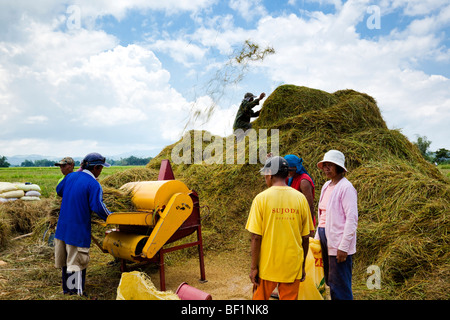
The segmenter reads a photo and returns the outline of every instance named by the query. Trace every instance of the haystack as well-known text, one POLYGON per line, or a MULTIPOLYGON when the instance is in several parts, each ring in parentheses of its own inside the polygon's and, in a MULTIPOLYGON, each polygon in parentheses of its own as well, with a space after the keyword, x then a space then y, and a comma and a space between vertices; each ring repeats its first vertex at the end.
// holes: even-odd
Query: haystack
MULTIPOLYGON (((381 268, 383 290, 371 293, 368 297, 383 298, 448 299, 450 292, 450 261, 447 231, 449 227, 448 214, 450 207, 450 185, 448 179, 441 174, 438 169, 423 159, 418 149, 398 130, 390 130, 383 119, 375 99, 366 94, 350 90, 341 90, 331 94, 320 90, 292 85, 284 85, 279 87, 266 99, 258 119, 253 122, 253 129, 279 129, 280 155, 296 154, 304 159, 304 165, 316 183, 316 202, 325 178, 316 166, 327 150, 337 149, 345 153, 348 172, 347 177, 358 189, 359 221, 357 251, 355 262, 354 286, 364 287, 367 278, 366 269, 372 264, 381 268)), ((200 194, 201 204, 209 206, 210 214, 204 221, 206 237, 205 248, 244 248, 248 246, 248 239, 244 227, 253 197, 265 188, 264 182, 258 171, 262 164, 194 164, 173 164, 175 176, 200 194)), ((157 170, 162 159, 171 159, 172 151, 176 144, 167 147, 147 165, 157 170)), ((196 132, 190 131, 192 139, 196 132)), ((360 298, 368 298, 362 293, 360 298)))
MULTIPOLYGON (((40 240, 47 229, 56 225, 58 219, 61 202, 60 198, 55 195, 35 202, 31 201, 18 201, 2 203, 0 207, 0 245, 5 246, 13 235, 19 235, 33 232, 33 240, 40 240)), ((104 202, 110 211, 115 212, 119 211, 126 212, 135 210, 130 193, 119 189, 124 184, 131 181, 139 181, 156 180, 158 172, 147 168, 132 168, 107 177, 100 181, 102 185, 103 189, 104 202)), ((97 218, 93 215, 94 220, 97 218)))

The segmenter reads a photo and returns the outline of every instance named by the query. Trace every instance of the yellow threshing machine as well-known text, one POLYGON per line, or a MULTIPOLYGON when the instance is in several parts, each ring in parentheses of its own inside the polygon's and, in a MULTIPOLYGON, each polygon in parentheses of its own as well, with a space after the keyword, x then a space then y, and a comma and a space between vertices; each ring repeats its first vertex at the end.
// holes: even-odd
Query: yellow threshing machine
POLYGON ((115 212, 108 216, 105 224, 117 226, 114 229, 107 231, 103 243, 102 250, 122 260, 121 270, 126 272, 126 261, 139 262, 152 262, 159 263, 160 279, 160 290, 165 291, 164 254, 169 252, 194 246, 198 246, 199 259, 200 265, 201 281, 205 281, 205 275, 201 229, 201 224, 198 194, 194 191, 189 189, 183 182, 174 179, 172 170, 168 160, 162 160, 158 181, 133 182, 125 184, 122 189, 131 191, 133 202, 137 210, 136 212, 115 212), (164 246, 168 244, 186 237, 197 231, 197 241, 184 243, 169 247, 164 246))

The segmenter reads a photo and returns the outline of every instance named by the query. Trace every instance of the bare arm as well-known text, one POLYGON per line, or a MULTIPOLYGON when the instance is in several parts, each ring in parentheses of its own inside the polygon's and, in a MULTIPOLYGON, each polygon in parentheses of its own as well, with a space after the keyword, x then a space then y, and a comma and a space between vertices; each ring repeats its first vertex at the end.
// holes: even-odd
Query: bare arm
POLYGON ((303 258, 302 275, 302 277, 300 281, 302 282, 305 280, 306 276, 305 265, 306 259, 309 249, 309 235, 302 237, 303 258))
POLYGON ((261 235, 259 235, 252 233, 251 236, 251 264, 250 279, 253 284, 257 286, 259 285, 259 280, 258 276, 259 270, 259 259, 261 246, 261 242, 262 238, 261 235))
POLYGON ((311 213, 311 218, 315 217, 314 216, 314 211, 315 213, 314 206, 313 193, 313 189, 310 182, 308 181, 309 180, 303 179, 300 184, 300 190, 305 196, 308 202, 311 213))

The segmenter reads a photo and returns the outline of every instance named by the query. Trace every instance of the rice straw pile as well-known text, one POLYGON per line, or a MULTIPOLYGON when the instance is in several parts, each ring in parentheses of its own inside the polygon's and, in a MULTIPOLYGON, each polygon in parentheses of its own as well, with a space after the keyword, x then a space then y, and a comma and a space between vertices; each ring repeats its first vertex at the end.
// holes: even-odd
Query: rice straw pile
MULTIPOLYGON (((325 178, 316 165, 330 148, 344 152, 348 171, 347 177, 358 190, 359 222, 354 272, 354 285, 357 297, 381 299, 450 299, 448 219, 450 204, 450 183, 437 168, 424 160, 419 151, 400 131, 388 129, 374 98, 352 90, 341 90, 331 94, 320 90, 292 85, 284 85, 279 87, 266 99, 258 119, 253 122, 253 129, 279 129, 280 155, 295 154, 303 158, 305 167, 312 176, 316 185, 316 206, 325 178), (367 277, 366 270, 372 264, 381 268, 383 290, 369 292, 365 286, 367 277)), ((266 188, 263 179, 258 172, 263 164, 222 164, 172 164, 176 177, 198 192, 200 197, 200 205, 207 205, 211 213, 204 221, 206 235, 205 246, 210 249, 229 248, 248 248, 248 236, 244 228, 251 202, 256 194, 266 188)), ((162 159, 170 159, 175 144, 167 147, 149 163, 148 168, 158 169, 162 159)), ((192 141, 195 132, 190 130, 192 141)))

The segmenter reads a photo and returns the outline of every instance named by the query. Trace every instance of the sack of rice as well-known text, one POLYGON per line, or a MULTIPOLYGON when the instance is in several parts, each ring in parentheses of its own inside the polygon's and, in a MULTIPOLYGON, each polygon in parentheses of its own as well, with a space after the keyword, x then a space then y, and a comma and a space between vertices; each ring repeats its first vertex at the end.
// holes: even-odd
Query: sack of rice
POLYGON ((40 192, 41 191, 41 187, 40 189, 39 185, 27 182, 25 183, 15 183, 16 188, 22 190, 26 192, 29 191, 36 191, 40 192))
POLYGON ((4 192, 0 194, 0 198, 10 199, 11 198, 20 198, 24 196, 25 194, 26 193, 22 190, 14 190, 10 191, 4 192))
POLYGON ((24 196, 20 198, 20 200, 29 201, 33 201, 40 200, 40 198, 35 196, 24 196))
POLYGON ((38 191, 32 190, 25 192, 25 196, 40 197, 41 195, 42 194, 38 191))
POLYGON ((5 192, 16 190, 18 189, 14 184, 7 182, 0 182, 0 194, 4 193, 5 192))

